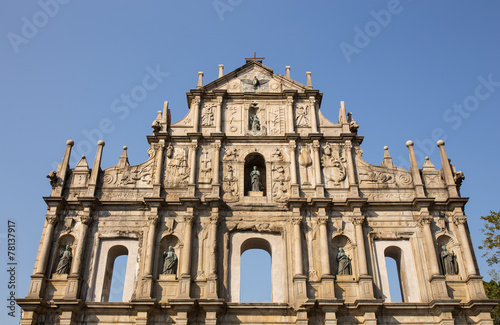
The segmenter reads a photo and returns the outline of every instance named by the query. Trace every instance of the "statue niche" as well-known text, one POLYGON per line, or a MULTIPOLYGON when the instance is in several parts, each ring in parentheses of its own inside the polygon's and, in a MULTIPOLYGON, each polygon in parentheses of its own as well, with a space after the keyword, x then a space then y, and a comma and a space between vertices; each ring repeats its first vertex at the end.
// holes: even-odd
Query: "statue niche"
POLYGON ((257 153, 251 153, 245 158, 244 179, 244 184, 245 196, 266 196, 266 170, 265 159, 261 154, 257 153))
POLYGON ((53 265, 52 270, 53 278, 55 274, 56 277, 62 275, 66 275, 70 273, 71 266, 73 258, 73 248, 74 238, 72 235, 66 234, 59 239, 57 247, 55 251, 53 265))
POLYGON ((175 279, 177 274, 178 268, 179 259, 180 245, 178 238, 171 234, 162 238, 160 242, 157 261, 158 267, 157 269, 161 279, 166 278, 170 278, 175 279))

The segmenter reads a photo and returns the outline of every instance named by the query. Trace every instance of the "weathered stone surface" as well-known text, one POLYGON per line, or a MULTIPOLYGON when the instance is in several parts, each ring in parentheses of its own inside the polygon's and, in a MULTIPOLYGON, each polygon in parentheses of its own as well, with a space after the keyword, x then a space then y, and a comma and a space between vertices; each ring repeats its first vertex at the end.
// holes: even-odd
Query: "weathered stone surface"
POLYGON ((85 156, 72 170, 68 163, 74 141, 68 141, 62 165, 48 176, 53 189, 50 197, 45 198, 48 209, 28 297, 17 300, 26 312, 22 324, 52 323, 107 324, 371 324, 448 324, 457 321, 488 325, 488 311, 493 305, 486 299, 472 251, 464 213, 465 198, 460 197, 458 189, 464 178, 448 161, 442 140, 438 144, 444 164, 439 172, 427 158, 421 169, 417 166, 412 141, 407 141, 412 169, 396 168, 386 146, 382 165, 369 164, 362 159, 361 136, 356 135, 359 126, 341 101, 338 122, 325 120, 320 110, 322 93, 312 87, 311 74, 307 73, 307 86, 290 79, 289 66, 286 76, 278 75, 254 58, 241 67, 225 75, 219 66, 219 78, 205 85, 200 71, 198 86, 187 94, 189 113, 177 123, 171 123, 168 101, 153 121, 147 161, 130 166, 125 146, 116 166, 101 169, 100 164, 104 142, 99 142, 93 168, 89 169, 85 156), (266 250, 272 257, 272 303, 240 304, 240 257, 243 252, 254 248, 266 250), (107 303, 113 287, 111 279, 115 259, 122 254, 128 257, 124 277, 122 302, 107 303), (397 260, 403 303, 392 303, 385 257, 397 260), (58 273, 59 253, 67 244, 72 254, 71 266, 58 273), (440 257, 441 247, 453 253, 454 271, 440 257), (166 251, 175 252, 177 267, 165 267, 166 251))

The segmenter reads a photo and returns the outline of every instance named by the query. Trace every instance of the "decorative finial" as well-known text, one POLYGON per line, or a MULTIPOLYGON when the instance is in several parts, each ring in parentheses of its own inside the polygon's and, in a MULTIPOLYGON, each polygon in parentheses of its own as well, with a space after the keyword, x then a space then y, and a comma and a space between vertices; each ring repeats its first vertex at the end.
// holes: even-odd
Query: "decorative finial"
POLYGON ((203 87, 203 79, 204 73, 200 71, 199 73, 198 71, 198 81, 197 88, 199 89, 203 87))
POLYGON ((219 78, 223 76, 223 70, 224 66, 223 64, 219 64, 218 66, 219 70, 218 69, 219 73, 218 76, 219 78))
POLYGON ((290 71, 291 67, 290 66, 286 66, 285 69, 286 73, 286 77, 289 78, 290 78, 290 71))

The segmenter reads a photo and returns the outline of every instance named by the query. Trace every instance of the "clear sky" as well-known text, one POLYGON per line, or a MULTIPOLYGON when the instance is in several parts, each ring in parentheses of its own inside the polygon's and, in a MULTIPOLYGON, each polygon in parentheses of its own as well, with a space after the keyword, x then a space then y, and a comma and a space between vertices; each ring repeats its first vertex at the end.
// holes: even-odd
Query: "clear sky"
MULTIPOLYGON (((311 71, 313 86, 323 92, 322 113, 331 120, 337 122, 339 103, 342 99, 360 126, 358 134, 365 137, 362 147, 365 161, 379 165, 383 157, 383 147, 387 145, 396 165, 408 168, 407 140, 414 140, 420 166, 427 155, 438 169, 441 165, 436 140, 445 139, 448 156, 454 165, 466 175, 461 194, 470 198, 466 212, 482 275, 487 277, 487 266, 477 247, 481 241, 481 216, 500 209, 498 160, 500 82, 499 1, 394 1, 264 1, 260 0, 150 1, 97 1, 41 0, 37 1, 3 1, 0 6, 0 90, 2 158, 0 162, 3 173, 0 197, 2 269, 7 267, 6 220, 16 221, 17 296, 24 297, 27 293, 46 210, 42 197, 50 194, 49 181, 44 177, 61 161, 67 139, 74 139, 75 145, 71 167, 76 164, 75 158, 85 154, 92 165, 98 138, 105 140, 102 168, 115 165, 124 145, 128 146, 130 164, 142 163, 147 157, 146 134, 151 134, 151 123, 166 99, 170 102, 173 122, 181 119, 187 112, 185 92, 196 87, 198 71, 205 71, 205 83, 217 78, 217 64, 224 64, 226 73, 240 66, 255 51, 276 74, 285 74, 285 66, 290 65, 292 78, 305 84, 307 71, 311 71), (134 92, 148 74, 155 77, 147 92, 134 92)), ((8 298, 6 273, 2 272, 0 286, 3 300, 8 298)), ((6 309, 0 309, 0 319, 6 315, 6 309)))

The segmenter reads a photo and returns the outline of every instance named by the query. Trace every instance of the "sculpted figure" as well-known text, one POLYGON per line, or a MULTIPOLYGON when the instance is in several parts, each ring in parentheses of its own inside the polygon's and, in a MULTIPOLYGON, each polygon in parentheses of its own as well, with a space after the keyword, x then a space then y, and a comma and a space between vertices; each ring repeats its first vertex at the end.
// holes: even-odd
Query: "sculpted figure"
POLYGON ((454 275, 458 273, 458 269, 456 261, 456 256, 452 251, 451 253, 447 250, 446 246, 442 246, 441 258, 443 269, 445 275, 454 275))
POLYGON ((260 122, 258 117, 256 113, 255 115, 250 118, 251 126, 251 128, 252 132, 257 133, 259 130, 260 132, 260 122))
POLYGON ((166 250, 163 254, 163 257, 164 261, 162 274, 176 274, 177 268, 178 260, 173 247, 169 245, 168 249, 168 253, 166 250))
POLYGON ((253 169, 250 174, 251 186, 251 191, 259 192, 261 188, 260 177, 260 173, 257 169, 257 166, 254 166, 253 169))
POLYGON ((296 120, 296 125, 300 127, 307 126, 308 126, 309 123, 308 118, 308 106, 305 107, 301 106, 297 108, 296 113, 297 113, 296 120))
POLYGON ((338 270, 337 274, 340 275, 352 275, 352 272, 351 261, 350 257, 346 255, 343 249, 344 248, 339 248, 339 251, 337 255, 338 270))
POLYGON ((202 111, 202 125, 205 126, 212 126, 213 124, 214 116, 213 109, 212 105, 205 105, 202 111))
POLYGON ((69 274, 70 270, 71 263, 72 257, 71 251, 69 245, 66 245, 65 250, 60 252, 59 260, 56 271, 56 274, 69 274))

